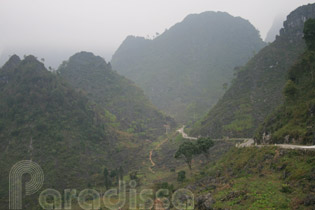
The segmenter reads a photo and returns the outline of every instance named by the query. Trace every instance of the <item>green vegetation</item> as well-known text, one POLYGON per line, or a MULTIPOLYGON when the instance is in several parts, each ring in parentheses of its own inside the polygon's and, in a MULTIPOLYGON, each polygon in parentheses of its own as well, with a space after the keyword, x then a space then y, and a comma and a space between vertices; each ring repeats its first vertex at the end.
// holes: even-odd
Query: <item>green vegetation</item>
MULTIPOLYGON (((107 190, 118 185, 120 180, 131 181, 127 187, 127 192, 133 192, 138 204, 150 205, 142 200, 138 190, 152 188, 155 195, 149 195, 150 201, 161 202, 165 198, 170 199, 176 189, 185 188, 193 191, 196 199, 196 206, 188 209, 315 209, 315 150, 288 150, 268 145, 242 148, 236 148, 235 144, 240 142, 240 138, 211 139, 229 136, 234 137, 252 137, 259 124, 256 136, 257 143, 290 143, 315 144, 315 19, 310 19, 305 22, 303 42, 302 30, 305 18, 314 17, 315 3, 300 8, 290 14, 279 37, 271 44, 262 50, 244 67, 235 67, 236 77, 230 85, 232 65, 241 64, 251 56, 251 50, 260 49, 264 44, 260 39, 258 33, 247 21, 222 13, 209 12, 190 16, 153 40, 129 37, 116 53, 113 60, 122 70, 136 78, 158 105, 181 120, 191 120, 199 116, 220 97, 224 89, 229 89, 209 114, 189 128, 194 136, 206 136, 190 141, 170 129, 175 126, 174 121, 157 110, 134 83, 116 73, 102 58, 86 52, 77 53, 61 65, 57 72, 51 73, 33 56, 26 56, 23 60, 13 55, 0 71, 0 209, 7 209, 9 197, 8 177, 12 166, 20 160, 32 160, 41 166, 45 175, 44 189, 51 188, 61 192, 65 189, 81 190, 87 188, 103 193, 107 190), (191 173, 186 173, 187 165, 191 173)), ((23 199, 23 209, 39 210, 38 193, 23 199)), ((97 196, 90 196, 87 200, 92 203, 97 196)), ((116 202, 119 197, 113 196, 109 200, 116 202)), ((24 176, 23 183, 28 182, 28 176, 24 176)), ((127 202, 133 202, 128 195, 127 202)), ((188 199, 179 194, 182 200, 188 199)))
POLYGON ((207 159, 209 154, 209 149, 214 146, 214 142, 209 138, 203 137, 199 138, 198 137, 196 144, 197 149, 199 154, 203 153, 206 157, 207 159))
POLYGON ((157 183, 155 186, 155 191, 159 191, 160 189, 160 192, 156 194, 158 198, 167 197, 170 199, 171 199, 172 192, 174 191, 174 185, 172 184, 166 183, 168 182, 165 182, 161 183, 157 183), (168 190, 168 192, 164 191, 167 190, 168 190), (162 189, 164 190, 161 190, 162 189))
POLYGON ((185 161, 191 171, 191 164, 193 156, 197 154, 198 153, 198 149, 195 144, 189 141, 187 141, 183 143, 179 146, 179 148, 175 154, 175 158, 177 159, 183 157, 184 157, 185 161))
POLYGON ((118 186, 119 182, 119 181, 123 180, 123 175, 124 177, 123 171, 121 166, 119 169, 114 169, 110 171, 106 168, 105 167, 103 171, 104 179, 104 184, 107 190, 111 187, 114 186, 118 186))
MULTIPOLYGON (((0 146, 0 209, 7 209, 9 188, 8 184, 9 170, 17 162, 23 160, 32 160, 41 166, 45 174, 45 180, 43 188, 52 188, 60 191, 69 188, 78 190, 99 185, 104 186, 104 180, 103 171, 104 167, 115 169, 118 164, 129 170, 137 164, 132 155, 139 151, 139 146, 133 147, 119 146, 123 143, 138 142, 133 136, 118 130, 112 123, 111 115, 106 110, 91 102, 84 96, 73 89, 60 77, 50 72, 33 56, 28 56, 22 61, 16 56, 12 56, 8 62, 0 69, 0 146)), ((38 194, 31 196, 27 196, 24 202, 31 206, 38 206, 37 200, 38 194)))
POLYGON ((272 143, 290 143, 311 144, 315 144, 315 64, 315 49, 311 46, 315 45, 315 19, 309 19, 305 24, 305 39, 308 49, 294 66, 289 70, 289 78, 284 88, 285 102, 275 112, 271 114, 261 126, 256 135, 257 142, 272 143))
POLYGON ((213 141, 209 138, 202 137, 202 138, 197 139, 196 143, 190 141, 186 141, 180 145, 177 151, 176 152, 174 157, 177 159, 184 157, 186 163, 191 171, 192 169, 191 163, 192 163, 193 156, 198 156, 196 155, 204 154, 208 159, 208 153, 210 148, 214 146, 214 145, 213 141))
POLYGON ((104 184, 107 190, 108 189, 109 189, 111 185, 111 183, 109 177, 109 172, 107 168, 104 168, 103 174, 104 176, 104 184))
POLYGON ((132 134, 136 134, 138 138, 147 138, 154 139, 165 133, 165 129, 164 125, 174 126, 174 122, 171 118, 164 115, 156 109, 144 95, 142 90, 137 87, 134 83, 113 71, 110 63, 106 63, 103 58, 99 57, 87 52, 81 52, 70 57, 69 61, 64 62, 58 69, 58 73, 74 87, 86 95, 90 100, 95 102, 101 107, 109 111, 108 113, 111 117, 111 123, 119 128, 132 134))
POLYGON ((183 182, 186 178, 186 172, 184 171, 180 171, 178 172, 177 181, 179 182, 183 182))
MULTIPOLYGON (((243 67, 235 69, 236 77, 224 95, 205 117, 200 120, 193 125, 190 134, 193 136, 209 136, 213 138, 234 137, 239 137, 244 138, 249 137, 253 137, 260 124, 264 122, 265 118, 284 102, 283 91, 285 85, 285 95, 295 95, 296 83, 294 80, 287 82, 287 75, 290 69, 302 54, 305 49, 305 44, 303 37, 304 22, 305 18, 315 18, 314 7, 314 3, 301 7, 292 12, 284 23, 284 29, 282 29, 280 34, 275 41, 263 49, 256 55, 243 67)), ((307 37, 311 35, 311 23, 306 28, 307 37)))
POLYGON ((315 162, 314 158, 315 152, 311 151, 307 152, 291 150, 284 150, 272 147, 266 147, 262 148, 253 148, 233 149, 225 155, 221 160, 214 164, 210 163, 203 169, 201 169, 201 174, 187 184, 194 190, 197 200, 200 195, 204 195, 210 193, 215 202, 211 207, 217 209, 234 209, 238 210, 247 209, 312 209, 315 198, 313 190, 315 182, 314 176, 315 162))
POLYGON ((243 65, 253 56, 255 51, 256 52, 266 45, 261 39, 257 30, 246 20, 239 17, 235 17, 223 12, 205 12, 200 14, 189 15, 182 21, 152 40, 148 40, 141 37, 135 37, 131 36, 127 37, 113 56, 112 61, 113 67, 120 73, 133 80, 143 89, 145 93, 156 106, 177 120, 186 123, 192 120, 196 120, 203 116, 208 111, 209 107, 213 106, 222 95, 233 77, 233 67, 243 65))
POLYGON ((241 104, 239 108, 234 113, 234 117, 235 119, 229 124, 223 126, 223 130, 227 132, 231 132, 235 131, 237 132, 241 132, 245 130, 251 129, 253 126, 253 118, 251 114, 250 113, 252 110, 252 108, 250 104, 241 104))
POLYGON ((315 21, 313 19, 309 19, 305 22, 304 33, 304 38, 309 51, 315 51, 315 21))

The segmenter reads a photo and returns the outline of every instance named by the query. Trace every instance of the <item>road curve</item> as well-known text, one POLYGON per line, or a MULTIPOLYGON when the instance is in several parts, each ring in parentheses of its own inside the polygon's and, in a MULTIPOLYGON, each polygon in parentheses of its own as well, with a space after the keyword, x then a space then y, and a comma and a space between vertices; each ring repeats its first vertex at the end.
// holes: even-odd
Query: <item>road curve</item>
POLYGON ((176 131, 181 134, 184 139, 195 140, 199 139, 195 137, 191 137, 187 135, 184 131, 185 126, 182 126, 181 128, 176 131))
MULTIPOLYGON (((258 147, 270 146, 274 146, 285 149, 294 149, 311 150, 315 150, 315 145, 310 146, 300 145, 283 144, 265 145, 256 145, 253 139, 245 139, 245 141, 244 142, 240 144, 236 144, 236 147, 240 148, 247 147, 255 146, 258 147)), ((185 126, 182 126, 181 128, 176 131, 181 134, 184 139, 194 140, 198 140, 197 139, 196 137, 191 137, 187 135, 184 131, 185 126)))

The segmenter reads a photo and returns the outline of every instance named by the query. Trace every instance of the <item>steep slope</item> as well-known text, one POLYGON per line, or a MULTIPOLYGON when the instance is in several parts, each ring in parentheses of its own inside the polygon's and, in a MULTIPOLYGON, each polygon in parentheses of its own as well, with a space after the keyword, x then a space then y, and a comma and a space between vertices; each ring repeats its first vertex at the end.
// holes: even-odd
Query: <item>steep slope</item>
POLYGON ((144 95, 143 91, 134 84, 134 83, 113 71, 110 63, 106 63, 103 58, 99 57, 87 52, 81 52, 72 56, 69 60, 59 67, 58 71, 62 77, 66 79, 71 85, 87 94, 87 97, 108 110, 113 114, 119 127, 131 133, 134 133, 143 138, 154 138, 165 133, 165 129, 164 125, 174 126, 174 122, 171 118, 164 115, 155 108, 144 95))
POLYGON ((210 163, 204 167, 199 171, 198 175, 192 178, 179 188, 187 188, 193 191, 196 200, 194 209, 202 210, 207 209, 231 209, 235 210, 252 209, 297 209, 314 210, 315 196, 314 190, 315 182, 315 158, 314 160, 315 151, 289 150, 285 150, 273 147, 260 148, 252 147, 251 148, 233 149, 222 158, 214 164, 210 163))
POLYGON ((286 83, 283 92, 285 96, 285 103, 277 109, 278 110, 272 113, 262 125, 258 131, 256 136, 258 143, 284 143, 315 144, 315 46, 315 19, 310 19, 305 24, 305 39, 308 49, 294 66, 289 70, 289 79, 286 83))
MULTIPOLYGON (((102 180, 102 167, 115 168, 120 165, 127 169, 126 171, 133 166, 131 153, 135 153, 137 149, 130 148, 128 151, 119 145, 120 141, 126 143, 134 141, 131 136, 115 130, 111 125, 111 119, 107 112, 90 103, 87 98, 76 92, 59 77, 46 70, 43 64, 37 61, 34 56, 28 56, 22 61, 16 56, 12 56, 0 71, 0 199, 0 209, 8 209, 9 175, 10 168, 17 162, 23 160, 32 160, 41 166, 45 174, 44 187, 61 190, 66 189, 81 189, 102 180)), ((24 201, 28 206, 22 209, 30 209, 34 205, 38 205, 36 194, 35 197, 26 197, 24 201)))
POLYGON ((195 119, 202 116, 218 99, 224 93, 224 89, 233 77, 233 69, 235 66, 244 65, 254 53, 260 50, 265 44, 260 38, 258 31, 246 20, 239 17, 234 17, 226 13, 220 12, 206 12, 199 14, 189 15, 181 22, 175 25, 153 40, 147 40, 141 37, 128 36, 112 57, 112 67, 122 74, 134 81, 142 87, 145 93, 156 106, 179 121, 185 121, 195 119))
POLYGON ((305 48, 305 44, 303 38, 303 29, 305 20, 315 17, 315 4, 311 4, 301 7, 292 12, 284 23, 284 29, 282 29, 280 34, 274 42, 260 51, 254 58, 250 60, 246 66, 239 69, 237 73, 237 77, 231 86, 220 101, 216 105, 204 118, 195 124, 191 132, 192 135, 206 135, 218 138, 225 136, 236 137, 252 137, 259 124, 263 122, 267 115, 283 102, 282 90, 286 80, 286 76, 291 66, 296 62, 298 58, 303 52, 305 48))

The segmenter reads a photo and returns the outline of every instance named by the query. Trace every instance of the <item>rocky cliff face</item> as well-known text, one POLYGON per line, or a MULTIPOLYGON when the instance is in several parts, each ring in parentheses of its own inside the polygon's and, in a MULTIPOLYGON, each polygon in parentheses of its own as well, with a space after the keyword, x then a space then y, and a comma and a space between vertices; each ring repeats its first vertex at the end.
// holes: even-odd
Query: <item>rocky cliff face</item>
POLYGON ((284 23, 284 27, 280 31, 280 37, 277 37, 277 39, 284 37, 288 38, 290 42, 293 42, 299 40, 303 38, 303 32, 304 24, 306 20, 311 18, 315 18, 315 4, 308 4, 308 5, 300 7, 294 11, 290 13, 287 17, 287 19, 284 23))

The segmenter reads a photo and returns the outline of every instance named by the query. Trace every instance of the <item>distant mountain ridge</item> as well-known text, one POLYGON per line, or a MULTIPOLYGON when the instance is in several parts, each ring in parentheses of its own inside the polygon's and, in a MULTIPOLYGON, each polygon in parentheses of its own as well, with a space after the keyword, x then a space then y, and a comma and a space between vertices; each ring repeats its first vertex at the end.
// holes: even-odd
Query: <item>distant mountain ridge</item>
POLYGON ((204 114, 219 98, 224 92, 224 87, 229 83, 233 76, 233 67, 245 64, 254 53, 261 49, 265 44, 261 39, 257 30, 246 20, 239 17, 235 17, 223 12, 206 12, 199 14, 189 15, 181 22, 176 24, 159 36, 152 40, 148 40, 141 37, 128 36, 114 54, 111 62, 115 70, 136 82, 155 105, 159 108, 180 121, 184 121, 196 119, 204 114))
POLYGON ((263 49, 253 58, 249 61, 245 67, 240 68, 236 78, 221 100, 210 111, 204 118, 194 125, 191 134, 194 135, 201 135, 210 136, 216 138, 220 138, 225 136, 234 137, 252 137, 258 127, 265 119, 276 108, 283 103, 284 99, 282 93, 283 88, 287 79, 287 75, 289 70, 302 54, 305 48, 305 44, 303 38, 303 34, 304 22, 310 18, 315 18, 315 4, 310 4, 298 8, 289 15, 284 23, 284 28, 280 30, 280 34, 274 42, 263 49))
POLYGON ((280 30, 283 26, 283 22, 285 21, 285 17, 279 16, 277 16, 274 20, 272 25, 266 36, 265 41, 265 42, 270 43, 272 43, 274 40, 275 42, 276 36, 280 35, 280 30))

